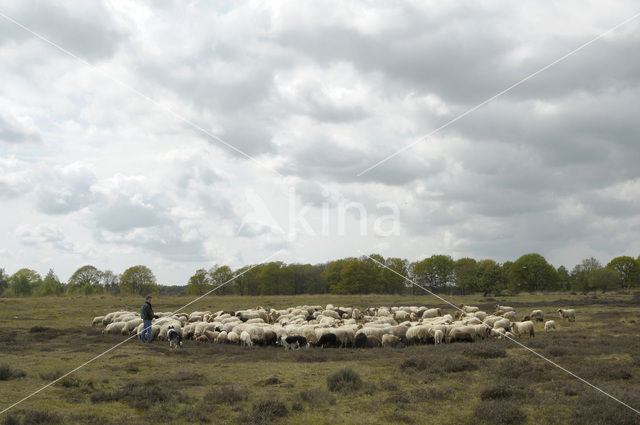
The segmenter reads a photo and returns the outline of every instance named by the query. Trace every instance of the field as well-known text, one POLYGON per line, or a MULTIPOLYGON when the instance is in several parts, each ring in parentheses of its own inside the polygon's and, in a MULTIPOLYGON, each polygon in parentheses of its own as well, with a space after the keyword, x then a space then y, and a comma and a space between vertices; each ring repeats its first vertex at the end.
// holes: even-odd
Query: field
MULTIPOLYGON (((183 350, 171 351, 165 341, 144 345, 133 339, 0 416, 0 424, 74 423, 111 424, 211 423, 346 424, 469 424, 640 424, 640 416, 512 342, 495 340, 437 346, 431 345, 392 349, 317 349, 289 351, 274 347, 246 347, 186 342, 183 350)), ((640 410, 640 293, 574 295, 560 294, 530 294, 498 299, 523 314, 534 308, 543 309, 546 317, 556 319, 558 330, 547 334, 536 324, 536 338, 520 338, 522 343, 635 408, 640 410), (577 309, 576 323, 562 322, 554 311, 560 307, 577 309)), ((141 298, 83 297, 0 299, 0 410, 125 339, 101 334, 101 328, 90 326, 92 317, 120 309, 138 310, 141 298)), ((189 307, 185 311, 248 308, 258 306, 281 308, 304 304, 367 306, 390 305, 429 305, 452 312, 452 308, 429 296, 325 296, 221 297, 209 296, 189 307)), ((172 311, 192 300, 186 297, 155 297, 155 311, 172 311)), ((476 296, 452 297, 452 302, 477 305, 490 312, 498 300, 476 296)))

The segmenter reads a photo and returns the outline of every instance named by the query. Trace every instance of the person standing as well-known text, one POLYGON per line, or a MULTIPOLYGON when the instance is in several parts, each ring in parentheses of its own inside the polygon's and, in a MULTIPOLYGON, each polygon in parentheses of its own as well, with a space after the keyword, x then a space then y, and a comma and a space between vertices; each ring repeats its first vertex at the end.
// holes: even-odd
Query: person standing
POLYGON ((145 342, 145 333, 147 336, 147 342, 150 343, 152 342, 152 321, 154 318, 158 318, 158 316, 154 314, 153 309, 151 304, 152 296, 148 295, 145 299, 145 301, 141 307, 140 311, 141 317, 143 320, 143 329, 140 338, 143 343, 145 342))

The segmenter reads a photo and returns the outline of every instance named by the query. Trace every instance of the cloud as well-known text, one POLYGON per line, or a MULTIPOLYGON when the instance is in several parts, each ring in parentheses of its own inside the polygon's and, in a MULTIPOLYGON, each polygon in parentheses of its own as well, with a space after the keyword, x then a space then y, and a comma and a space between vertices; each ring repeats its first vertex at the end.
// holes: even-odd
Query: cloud
POLYGON ((29 176, 29 164, 19 160, 14 157, 10 157, 4 158, 0 156, 0 198, 10 198, 17 197, 24 194, 30 190, 31 184, 29 176))
POLYGON ((6 112, 0 112, 0 142, 11 143, 41 142, 41 137, 39 131, 31 118, 27 116, 17 117, 9 114, 6 112))
POLYGON ((96 182, 96 177, 94 172, 90 168, 79 163, 72 163, 72 164, 57 167, 50 171, 45 172, 40 178, 40 182, 35 189, 36 205, 39 210, 46 214, 67 214, 85 207, 91 204, 94 199, 94 195, 91 190, 91 186, 96 182))
POLYGON ((20 225, 16 230, 16 234, 24 245, 29 245, 31 246, 42 247, 44 244, 62 252, 72 252, 74 249, 74 245, 67 237, 58 225, 42 223, 34 226, 30 225, 20 225))

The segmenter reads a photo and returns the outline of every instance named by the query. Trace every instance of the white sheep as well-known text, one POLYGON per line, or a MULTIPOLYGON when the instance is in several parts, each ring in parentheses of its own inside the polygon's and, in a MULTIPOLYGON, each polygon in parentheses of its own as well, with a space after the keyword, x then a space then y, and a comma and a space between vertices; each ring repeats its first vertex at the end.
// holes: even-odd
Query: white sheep
POLYGON ((97 324, 102 324, 103 320, 105 316, 96 316, 98 317, 94 317, 92 322, 92 326, 99 325, 97 324))
POLYGON ((551 329, 556 329, 556 325, 554 320, 550 320, 545 323, 544 328, 545 331, 549 331, 551 329))
POLYGON ((230 343, 238 343, 240 339, 240 336, 236 333, 232 331, 227 333, 226 340, 230 343))
POLYGON ((522 322, 516 322, 512 323, 511 328, 512 332, 519 337, 522 334, 527 334, 531 337, 535 337, 534 326, 533 321, 526 321, 522 322))
POLYGON ((245 346, 249 346, 249 347, 253 346, 253 343, 250 335, 249 332, 245 331, 243 331, 240 335, 240 341, 241 345, 245 346))
POLYGON ((498 320, 493 323, 493 328, 502 328, 507 331, 510 330, 511 323, 509 319, 508 319, 503 318, 498 320))
POLYGON ((502 306, 498 304, 496 306, 496 310, 502 310, 504 312, 514 311, 514 308, 507 306, 502 306))
POLYGON ((516 315, 515 311, 511 310, 513 311, 508 311, 504 313, 502 317, 507 319, 511 321, 515 321, 516 319, 516 315))
POLYGON ((542 311, 543 310, 533 310, 530 314, 530 318, 533 320, 540 321, 540 322, 544 321, 544 315, 542 311))
POLYGON ((428 309, 423 312, 421 317, 424 319, 427 318, 433 318, 437 317, 442 316, 441 310, 438 308, 430 308, 432 309, 428 309))
POLYGON ((401 339, 398 337, 394 335, 388 334, 386 334, 382 336, 382 340, 381 342, 383 347, 395 347, 401 344, 401 339))
POLYGON ((570 322, 574 322, 575 320, 575 310, 573 309, 558 309, 557 311, 562 319, 566 319, 570 322))
POLYGON ((435 344, 440 344, 443 342, 444 338, 444 333, 442 329, 429 328, 428 333, 428 335, 434 338, 435 344))

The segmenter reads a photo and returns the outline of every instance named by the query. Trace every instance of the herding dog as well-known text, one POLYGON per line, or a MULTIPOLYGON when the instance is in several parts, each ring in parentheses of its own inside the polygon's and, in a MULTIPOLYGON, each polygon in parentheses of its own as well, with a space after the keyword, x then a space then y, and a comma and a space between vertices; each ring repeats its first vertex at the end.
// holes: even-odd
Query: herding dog
POLYGON ((177 348, 182 346, 182 337, 181 333, 175 330, 172 324, 168 329, 167 335, 167 339, 169 342, 170 348, 177 348))

